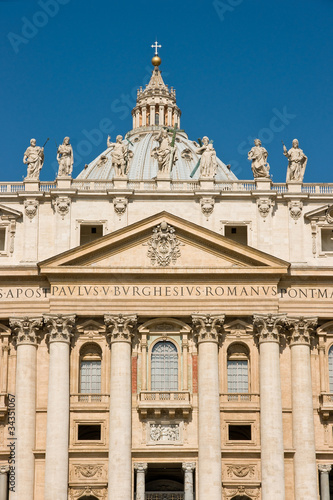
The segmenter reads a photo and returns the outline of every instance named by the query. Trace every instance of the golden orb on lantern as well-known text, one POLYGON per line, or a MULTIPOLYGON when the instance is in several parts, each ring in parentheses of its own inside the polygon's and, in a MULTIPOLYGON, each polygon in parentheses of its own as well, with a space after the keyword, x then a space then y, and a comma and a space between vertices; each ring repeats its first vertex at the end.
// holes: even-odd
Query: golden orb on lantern
POLYGON ((159 66, 161 63, 161 58, 156 54, 152 59, 152 64, 155 66, 159 66))

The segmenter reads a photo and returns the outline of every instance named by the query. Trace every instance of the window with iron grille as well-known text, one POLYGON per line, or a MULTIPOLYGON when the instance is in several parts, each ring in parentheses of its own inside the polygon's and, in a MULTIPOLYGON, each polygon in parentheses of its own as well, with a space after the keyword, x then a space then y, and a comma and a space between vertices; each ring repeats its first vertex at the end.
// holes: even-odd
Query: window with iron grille
POLYGON ((157 343, 156 343, 152 350, 151 361, 151 389, 154 391, 178 391, 178 354, 176 346, 171 341, 162 341, 157 343))
POLYGON ((80 392, 87 394, 99 394, 101 391, 101 361, 89 361, 81 360, 81 371, 80 392))
POLYGON ((232 360, 227 362, 228 378, 228 393, 248 393, 248 361, 244 360, 232 360))

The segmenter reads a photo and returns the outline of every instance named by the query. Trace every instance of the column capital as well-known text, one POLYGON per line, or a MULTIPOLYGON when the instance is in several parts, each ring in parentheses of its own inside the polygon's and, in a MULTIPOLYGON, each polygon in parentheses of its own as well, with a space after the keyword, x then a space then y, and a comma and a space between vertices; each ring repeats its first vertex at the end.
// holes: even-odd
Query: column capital
POLYGON ((331 470, 332 469, 332 465, 330 464, 319 464, 318 467, 319 472, 324 473, 329 473, 331 470))
POLYGON ((310 346, 311 338, 315 331, 318 321, 318 317, 305 317, 302 316, 298 317, 288 317, 286 322, 286 326, 288 330, 288 334, 289 340, 291 346, 296 345, 306 345, 310 346))
POLYGON ((253 324, 256 332, 259 339, 259 343, 268 342, 279 342, 279 338, 282 330, 285 325, 286 319, 286 314, 253 314, 253 324))
POLYGON ((43 317, 26 317, 16 318, 14 317, 9 319, 9 323, 13 333, 13 335, 16 340, 16 345, 37 345, 38 336, 43 325, 43 317))
POLYGON ((192 316, 192 323, 193 327, 194 335, 198 343, 205 342, 218 342, 221 335, 221 331, 225 318, 225 314, 207 314, 194 313, 192 316))
POLYGON ((133 334, 133 329, 136 325, 137 321, 137 314, 131 314, 133 315, 127 314, 126 315, 120 314, 116 315, 106 314, 104 317, 104 321, 106 325, 107 329, 107 336, 111 344, 115 342, 131 342, 133 334))
POLYGON ((148 468, 148 464, 146 463, 134 463, 134 468, 137 472, 146 473, 148 468))
POLYGON ((48 330, 48 339, 49 343, 54 342, 61 342, 70 343, 70 340, 73 334, 73 329, 75 325, 75 321, 76 315, 48 314, 44 316, 45 323, 48 330))
POLYGON ((1 465, 0 468, 0 475, 2 474, 6 474, 8 473, 10 468, 9 469, 9 465, 1 465))
POLYGON ((186 463, 182 463, 182 467, 183 471, 188 472, 193 472, 193 471, 196 467, 196 463, 194 462, 184 462, 186 463))

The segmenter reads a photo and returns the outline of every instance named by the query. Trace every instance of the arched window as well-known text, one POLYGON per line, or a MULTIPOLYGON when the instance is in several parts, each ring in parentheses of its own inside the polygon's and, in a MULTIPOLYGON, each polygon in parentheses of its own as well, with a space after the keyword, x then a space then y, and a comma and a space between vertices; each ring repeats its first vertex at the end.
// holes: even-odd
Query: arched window
POLYGON ((152 350, 151 361, 151 390, 156 391, 164 390, 167 391, 178 391, 178 354, 176 346, 171 341, 162 341, 155 344, 152 350))
POLYGON ((329 392, 332 393, 333 393, 333 345, 332 345, 329 350, 328 356, 329 362, 329 392))
POLYGON ((159 125, 159 113, 155 113, 155 125, 159 125))
POLYGON ((242 344, 233 344, 229 346, 228 353, 227 369, 228 375, 228 393, 249 393, 248 372, 248 361, 249 355, 247 347, 242 344))
POLYGON ((101 348, 96 344, 90 343, 92 344, 87 344, 82 347, 80 353, 80 393, 87 394, 101 394, 101 361, 102 355, 101 348))

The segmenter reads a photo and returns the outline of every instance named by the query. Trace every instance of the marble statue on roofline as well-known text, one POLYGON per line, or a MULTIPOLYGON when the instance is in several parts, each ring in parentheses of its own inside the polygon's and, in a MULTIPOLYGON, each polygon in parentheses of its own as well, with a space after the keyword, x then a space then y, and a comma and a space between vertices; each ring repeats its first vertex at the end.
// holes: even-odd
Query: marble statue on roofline
POLYGON ((126 168, 128 160, 128 145, 123 144, 123 138, 121 135, 117 135, 115 143, 111 142, 111 138, 112 137, 108 136, 107 143, 107 147, 112 149, 111 157, 112 159, 112 166, 114 167, 116 176, 119 177, 126 177, 126 168))
POLYGON ((57 159, 59 166, 58 177, 69 176, 72 174, 74 161, 73 152, 72 146, 71 146, 69 137, 64 137, 63 144, 59 145, 57 153, 57 159))
POLYGON ((42 169, 44 161, 44 147, 40 147, 36 145, 36 139, 30 139, 30 146, 26 150, 24 154, 23 161, 27 166, 27 174, 26 179, 39 180, 40 170, 42 169))
POLYGON ((268 153, 266 149, 262 147, 261 142, 258 138, 254 140, 254 145, 248 154, 248 158, 252 163, 251 167, 252 169, 253 175, 255 179, 260 178, 270 178, 269 171, 270 167, 267 161, 268 153))
POLYGON ((207 136, 204 136, 200 142, 200 144, 194 141, 193 143, 197 148, 196 153, 201 156, 200 163, 200 177, 213 179, 217 172, 217 165, 216 152, 214 148, 212 143, 207 136))
POLYGON ((288 151, 285 145, 283 145, 283 153, 288 159, 288 166, 287 173, 286 182, 293 181, 297 181, 302 182, 303 180, 308 158, 304 153, 302 149, 299 148, 299 143, 297 139, 292 140, 292 148, 288 151))

